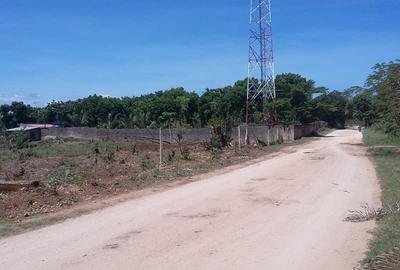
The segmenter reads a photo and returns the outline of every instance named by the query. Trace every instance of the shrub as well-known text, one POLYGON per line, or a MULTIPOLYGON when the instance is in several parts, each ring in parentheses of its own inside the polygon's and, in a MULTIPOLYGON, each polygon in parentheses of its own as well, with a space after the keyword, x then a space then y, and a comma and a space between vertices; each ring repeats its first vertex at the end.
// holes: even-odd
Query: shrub
POLYGON ((71 167, 63 168, 63 167, 59 169, 54 171, 51 171, 47 173, 48 181, 48 186, 49 190, 53 192, 55 194, 57 194, 57 189, 64 184, 77 184, 81 182, 83 180, 75 173, 75 169, 71 167))
POLYGON ((115 150, 111 149, 107 149, 106 155, 104 156, 106 161, 109 163, 111 163, 115 161, 115 150))
POLYGON ((240 149, 240 145, 238 141, 237 141, 235 142, 234 143, 234 148, 235 154, 239 154, 238 153, 240 149))
POLYGON ((179 122, 175 124, 176 126, 175 133, 176 131, 176 139, 175 139, 178 145, 179 149, 181 153, 183 152, 183 148, 182 145, 184 136, 187 132, 187 128, 184 126, 182 126, 179 122))
POLYGON ((11 147, 15 149, 19 149, 28 148, 29 146, 29 134, 23 131, 19 131, 21 132, 15 132, 11 134, 8 135, 8 138, 11 144, 11 147))
POLYGON ((154 169, 156 167, 156 163, 153 162, 148 154, 146 154, 141 160, 140 165, 143 170, 154 169))
POLYGON ((172 171, 175 176, 184 176, 184 174, 181 167, 181 160, 179 156, 176 156, 174 160, 173 167, 173 171, 172 171))
POLYGON ((137 144, 134 144, 131 149, 131 154, 134 156, 137 152, 137 144))
POLYGON ((191 160, 190 151, 189 147, 185 146, 186 147, 183 147, 181 154, 184 160, 191 160))
POLYGON ((394 108, 385 118, 382 123, 385 133, 389 134, 396 137, 400 137, 400 109, 398 108, 394 108))
POLYGON ((222 145, 221 141, 218 137, 212 136, 209 141, 205 143, 205 147, 208 151, 212 151, 218 149, 222 149, 222 145))
POLYGON ((49 174, 48 185, 49 190, 52 191, 55 195, 58 194, 57 191, 58 188, 61 184, 60 178, 55 174, 49 174))
POLYGON ((175 160, 176 156, 175 150, 174 152, 172 149, 172 152, 168 153, 168 162, 173 162, 175 160))
POLYGON ((97 153, 98 152, 103 160, 108 163, 111 163, 116 161, 116 153, 118 149, 117 149, 118 147, 111 142, 107 141, 103 143, 104 145, 99 150, 99 146, 95 148, 95 153, 97 153))
POLYGON ((210 156, 212 160, 220 159, 219 158, 220 150, 216 148, 212 148, 214 149, 210 149, 210 156))
POLYGON ((37 158, 39 157, 38 153, 31 148, 27 148, 29 149, 21 149, 18 151, 16 151, 18 156, 18 159, 21 160, 26 160, 33 157, 33 158, 37 158))
POLYGON ((206 149, 210 151, 213 150, 217 149, 221 149, 224 147, 228 146, 231 141, 230 133, 228 128, 226 126, 222 125, 213 125, 212 128, 212 135, 210 139, 206 144, 206 149))

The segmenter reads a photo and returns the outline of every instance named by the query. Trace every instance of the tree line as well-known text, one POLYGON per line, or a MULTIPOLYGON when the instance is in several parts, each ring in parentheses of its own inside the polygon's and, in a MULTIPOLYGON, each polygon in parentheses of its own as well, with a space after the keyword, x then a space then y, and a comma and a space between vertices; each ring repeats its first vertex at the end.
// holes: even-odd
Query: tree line
MULTIPOLYGON (((130 128, 149 128, 181 126, 192 127, 203 127, 211 125, 216 122, 235 124, 245 122, 247 80, 241 80, 232 85, 215 89, 208 89, 201 95, 194 92, 187 91, 183 88, 175 88, 137 97, 127 97, 117 98, 94 95, 73 101, 54 101, 42 108, 35 108, 20 102, 14 102, 0 106, 0 127, 7 128, 17 127, 19 123, 53 123, 66 127, 130 128)), ((374 67, 372 74, 368 76, 365 87, 354 87, 341 91, 330 91, 324 87, 316 87, 315 82, 300 75, 290 73, 278 75, 276 79, 277 101, 268 104, 269 108, 276 110, 280 124, 298 124, 316 121, 325 121, 332 127, 343 128, 348 120, 356 121, 367 125, 376 124, 389 133, 399 136, 400 118, 399 102, 400 88, 400 61, 393 62, 378 64, 374 67)), ((261 102, 251 103, 252 111, 251 117, 254 122, 261 121, 263 109, 261 102)))

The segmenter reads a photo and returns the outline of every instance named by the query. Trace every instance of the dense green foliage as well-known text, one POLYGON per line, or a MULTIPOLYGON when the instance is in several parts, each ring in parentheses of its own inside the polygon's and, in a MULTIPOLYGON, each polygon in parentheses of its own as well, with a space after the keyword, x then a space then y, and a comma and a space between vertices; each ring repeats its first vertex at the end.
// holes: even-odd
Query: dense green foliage
MULTIPOLYGON (((21 102, 14 102, 9 105, 0 105, 0 129, 4 126, 8 128, 16 127, 20 123, 53 123, 68 127, 79 126, 109 128, 148 128, 185 126, 186 127, 223 126, 229 129, 234 124, 245 122, 247 80, 241 80, 230 86, 214 89, 207 89, 201 96, 194 92, 189 92, 182 88, 176 88, 137 97, 112 98, 94 95, 74 101, 60 102, 52 102, 43 108, 34 108, 21 102)), ((325 121, 332 127, 343 128, 347 120, 354 120, 366 126, 373 124, 378 125, 386 132, 400 137, 400 110, 399 106, 400 94, 400 61, 375 65, 373 74, 368 77, 366 87, 353 87, 344 91, 329 91, 324 87, 316 87, 314 82, 299 75, 290 73, 278 75, 276 79, 277 100, 268 104, 268 110, 277 112, 278 121, 282 124, 307 123, 320 120, 325 121)), ((262 121, 262 113, 265 109, 260 101, 250 104, 252 109, 251 120, 256 123, 262 121)))
POLYGON ((313 113, 316 104, 313 99, 314 94, 319 94, 326 95, 328 91, 325 87, 316 88, 314 81, 305 79, 299 75, 290 73, 286 74, 278 75, 276 79, 277 97, 276 103, 269 106, 275 106, 278 114, 278 118, 280 122, 285 124, 294 123, 308 123, 316 120, 320 120, 319 116, 313 113))
POLYGON ((359 89, 353 99, 353 112, 354 118, 367 126, 374 125, 386 133, 397 137, 400 136, 400 59, 393 62, 378 64, 374 66, 372 74, 368 77, 365 89, 359 89))
MULTIPOLYGON (((74 101, 60 102, 53 102, 42 108, 34 108, 21 102, 14 102, 9 105, 0 105, 0 116, 2 121, 7 128, 15 127, 20 123, 54 123, 67 127, 80 126, 110 128, 144 128, 169 127, 179 125, 194 127, 230 125, 245 121, 247 80, 241 80, 231 86, 215 89, 208 89, 200 96, 193 92, 189 92, 182 88, 177 88, 138 97, 109 98, 96 95, 74 101)), ((324 99, 319 100, 317 104, 313 98, 315 94, 328 95, 326 88, 316 88, 314 81, 306 79, 296 74, 282 74, 277 77, 278 101, 269 105, 277 109, 280 122, 285 124, 310 122, 321 119, 317 113, 316 106, 324 102, 324 99)), ((251 104, 253 108, 252 118, 256 122, 260 121, 263 109, 260 102, 256 104, 251 104)))
POLYGON ((335 91, 328 94, 317 97, 314 101, 315 104, 314 109, 314 115, 318 115, 320 120, 327 122, 329 126, 333 127, 344 128, 347 117, 346 112, 346 108, 349 102, 342 93, 335 91))

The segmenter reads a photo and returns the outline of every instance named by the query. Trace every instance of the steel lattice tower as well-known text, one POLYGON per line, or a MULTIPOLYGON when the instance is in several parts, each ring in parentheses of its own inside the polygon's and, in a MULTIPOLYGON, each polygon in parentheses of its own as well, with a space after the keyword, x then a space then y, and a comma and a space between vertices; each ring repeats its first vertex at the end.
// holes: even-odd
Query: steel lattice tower
POLYGON ((268 102, 276 99, 275 82, 274 57, 273 50, 271 1, 272 0, 250 0, 250 27, 249 50, 248 75, 247 95, 246 122, 249 123, 252 117, 251 108, 259 100, 263 103, 263 117, 262 121, 265 123, 274 124, 276 123, 276 113, 274 112, 268 111, 266 106, 268 102))

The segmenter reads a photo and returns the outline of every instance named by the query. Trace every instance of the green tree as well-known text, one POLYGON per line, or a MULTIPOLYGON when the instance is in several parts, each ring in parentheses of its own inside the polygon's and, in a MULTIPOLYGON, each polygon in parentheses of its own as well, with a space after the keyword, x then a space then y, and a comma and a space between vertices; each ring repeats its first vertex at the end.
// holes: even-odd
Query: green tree
POLYGON ((376 121, 380 122, 385 132, 398 136, 400 128, 399 112, 398 112, 400 104, 400 60, 396 60, 388 63, 383 63, 375 65, 373 69, 373 74, 370 75, 367 80, 367 85, 374 96, 374 106, 376 121))
POLYGON ((314 99, 313 103, 314 103, 313 115, 314 115, 316 119, 321 120, 327 122, 329 126, 337 128, 345 128, 345 123, 347 119, 346 114, 346 108, 348 104, 348 101, 342 92, 334 91, 327 94, 322 95, 314 99))
POLYGON ((354 119, 358 121, 364 125, 365 126, 370 126, 372 123, 375 116, 374 103, 373 105, 374 99, 373 101, 374 98, 371 93, 367 92, 362 92, 364 93, 360 93, 354 97, 352 101, 353 107, 353 115, 354 119))
POLYGON ((201 120, 204 125, 210 124, 211 121, 214 124, 219 121, 229 122, 231 123, 236 122, 236 123, 244 121, 245 115, 245 107, 247 96, 247 85, 246 80, 235 82, 234 86, 228 86, 223 88, 213 89, 207 89, 205 93, 200 97, 199 102, 199 111, 201 120))
POLYGON ((278 75, 276 78, 277 101, 275 105, 277 110, 279 121, 286 124, 291 123, 306 123, 314 121, 316 117, 312 114, 313 108, 313 96, 320 94, 325 94, 328 90, 323 87, 315 87, 315 82, 311 80, 308 80, 300 75, 291 73, 278 75))
POLYGON ((274 110, 276 110, 278 119, 279 119, 279 123, 286 124, 291 124, 297 122, 296 114, 289 99, 279 99, 275 101, 268 103, 268 109, 269 111, 274 110))

